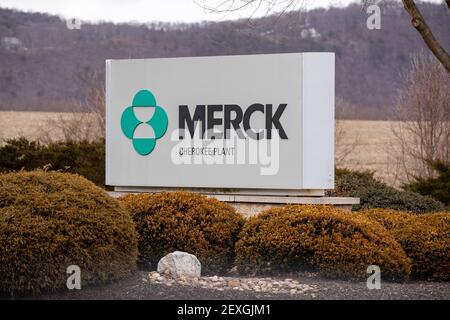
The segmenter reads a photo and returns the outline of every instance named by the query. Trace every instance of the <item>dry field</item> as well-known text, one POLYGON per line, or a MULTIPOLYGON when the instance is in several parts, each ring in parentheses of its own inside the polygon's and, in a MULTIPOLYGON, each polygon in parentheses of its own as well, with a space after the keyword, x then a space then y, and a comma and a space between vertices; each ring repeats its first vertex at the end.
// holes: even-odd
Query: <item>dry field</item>
POLYGON ((38 140, 44 143, 63 139, 66 137, 75 137, 79 139, 92 140, 98 136, 99 128, 96 123, 97 119, 92 114, 84 113, 68 113, 46 112, 28 112, 0 111, 0 144, 7 139, 19 137, 25 137, 34 140, 38 140))
POLYGON ((372 121, 350 120, 339 120, 336 125, 337 130, 336 139, 336 163, 337 167, 342 167, 361 170, 368 170, 374 172, 376 177, 391 185, 400 186, 405 180, 405 176, 399 171, 400 165, 398 159, 395 155, 394 149, 395 141, 392 129, 399 124, 392 121, 372 121))
MULTIPOLYGON (((391 130, 391 126, 395 123, 388 121, 363 121, 345 120, 337 122, 336 162, 339 167, 345 167, 353 169, 365 169, 374 171, 376 176, 390 184, 398 184, 402 179, 398 176, 396 162, 390 151, 390 145, 394 139, 391 130)), ((62 114, 58 113, 44 112, 0 112, 0 140, 21 136, 31 139, 39 139, 44 141, 48 140, 49 135, 55 140, 63 138, 65 134, 61 126, 56 125, 65 119, 73 118, 74 114, 66 113, 62 114)), ((95 128, 90 127, 88 131, 94 134, 95 128)), ((75 117, 86 117, 85 115, 75 114, 75 117)))

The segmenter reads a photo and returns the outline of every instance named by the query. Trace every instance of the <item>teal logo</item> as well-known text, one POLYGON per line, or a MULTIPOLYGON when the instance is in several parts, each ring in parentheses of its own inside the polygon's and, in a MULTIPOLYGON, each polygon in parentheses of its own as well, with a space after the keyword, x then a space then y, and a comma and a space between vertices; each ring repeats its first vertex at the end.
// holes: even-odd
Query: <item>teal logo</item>
POLYGON ((126 137, 132 140, 133 146, 137 153, 144 156, 150 154, 155 148, 157 140, 164 136, 167 130, 168 124, 168 118, 166 112, 162 107, 157 105, 154 95, 149 90, 141 90, 135 95, 131 106, 127 107, 124 111, 121 118, 121 125, 122 131, 126 137))

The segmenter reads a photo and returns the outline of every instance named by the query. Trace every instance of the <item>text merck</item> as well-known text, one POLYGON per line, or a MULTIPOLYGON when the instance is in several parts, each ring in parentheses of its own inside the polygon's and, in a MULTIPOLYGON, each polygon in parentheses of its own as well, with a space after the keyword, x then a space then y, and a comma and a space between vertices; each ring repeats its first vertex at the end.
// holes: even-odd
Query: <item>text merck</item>
POLYGON ((200 125, 202 139, 206 132, 210 135, 208 138, 216 139, 229 138, 230 130, 234 130, 240 138, 244 138, 244 131, 248 137, 256 140, 272 138, 272 129, 277 129, 280 139, 288 139, 285 131, 280 121, 282 115, 288 104, 280 104, 275 109, 272 104, 266 104, 254 103, 247 108, 244 112, 240 106, 235 104, 223 104, 197 105, 192 115, 188 105, 179 105, 179 119, 180 139, 184 139, 184 132, 189 131, 190 137, 193 139, 196 125, 200 125), (257 131, 251 128, 251 117, 258 112, 263 113, 265 120, 265 130, 261 130, 257 131))

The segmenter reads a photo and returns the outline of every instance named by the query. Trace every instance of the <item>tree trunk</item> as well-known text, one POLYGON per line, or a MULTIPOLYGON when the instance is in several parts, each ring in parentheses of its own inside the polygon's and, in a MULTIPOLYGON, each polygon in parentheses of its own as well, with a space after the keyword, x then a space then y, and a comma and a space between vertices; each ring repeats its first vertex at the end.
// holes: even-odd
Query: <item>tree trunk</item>
MULTIPOLYGON (((417 31, 419 32, 427 46, 432 51, 434 55, 441 63, 444 66, 448 73, 450 73, 450 56, 445 50, 439 43, 434 36, 431 30, 425 21, 420 11, 417 7, 413 0, 402 0, 406 11, 408 12, 412 19, 412 24, 417 31)), ((449 8, 450 10, 450 0, 445 0, 449 8)))

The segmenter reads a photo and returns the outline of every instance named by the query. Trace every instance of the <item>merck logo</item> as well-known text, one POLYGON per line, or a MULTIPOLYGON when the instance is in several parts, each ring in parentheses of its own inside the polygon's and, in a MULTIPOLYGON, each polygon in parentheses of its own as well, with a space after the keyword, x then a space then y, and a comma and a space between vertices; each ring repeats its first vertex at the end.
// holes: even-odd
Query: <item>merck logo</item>
POLYGON ((164 136, 167 130, 168 124, 168 118, 166 112, 162 107, 157 105, 154 95, 149 90, 141 90, 135 95, 131 106, 127 107, 124 111, 121 118, 121 125, 122 131, 126 137, 132 140, 133 146, 137 153, 144 156, 150 154, 155 148, 157 140, 164 136))

